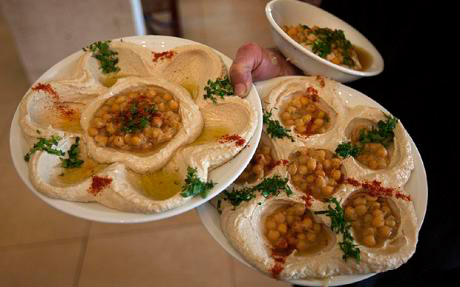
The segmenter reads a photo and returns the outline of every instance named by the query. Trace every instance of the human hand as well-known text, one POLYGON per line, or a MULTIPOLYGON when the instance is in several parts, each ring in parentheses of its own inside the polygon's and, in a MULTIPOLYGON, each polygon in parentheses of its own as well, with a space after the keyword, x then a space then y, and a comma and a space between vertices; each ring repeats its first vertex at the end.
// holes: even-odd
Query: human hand
POLYGON ((252 82, 255 81, 266 80, 278 76, 299 74, 299 70, 285 59, 283 55, 274 49, 265 49, 254 43, 247 43, 239 48, 234 61, 230 68, 230 76, 236 95, 244 98, 249 92, 252 82))

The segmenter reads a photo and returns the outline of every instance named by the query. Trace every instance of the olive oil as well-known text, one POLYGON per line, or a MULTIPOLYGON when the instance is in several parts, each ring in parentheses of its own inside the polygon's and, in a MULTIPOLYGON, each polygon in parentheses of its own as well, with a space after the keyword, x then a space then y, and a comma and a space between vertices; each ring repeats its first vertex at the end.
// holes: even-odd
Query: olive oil
POLYGON ((199 91, 198 85, 195 84, 187 81, 185 81, 180 84, 180 85, 186 89, 189 93, 191 95, 192 99, 196 99, 198 95, 199 91))
POLYGON ((191 145, 197 145, 209 143, 213 142, 225 135, 229 134, 231 128, 219 126, 206 126, 206 123, 200 135, 191 145))
POLYGON ((102 78, 101 81, 102 85, 106 87, 112 87, 117 81, 120 77, 115 73, 110 73, 102 78))
POLYGON ((83 132, 83 131, 80 124, 80 118, 73 117, 71 118, 61 118, 57 120, 58 121, 52 124, 54 128, 69 132, 75 133, 79 133, 83 132))
POLYGON ((67 185, 71 185, 80 183, 94 175, 106 167, 108 165, 98 163, 90 158, 86 158, 80 168, 65 168, 62 173, 58 176, 58 180, 63 184, 67 185))
POLYGON ((364 71, 368 69, 372 64, 373 60, 371 54, 364 49, 360 47, 354 46, 354 48, 358 56, 359 62, 360 62, 362 67, 361 70, 364 71))
POLYGON ((140 175, 140 183, 141 187, 146 195, 151 198, 155 200, 165 200, 172 197, 181 191, 183 180, 177 172, 171 171, 160 170, 155 172, 142 175, 140 175))

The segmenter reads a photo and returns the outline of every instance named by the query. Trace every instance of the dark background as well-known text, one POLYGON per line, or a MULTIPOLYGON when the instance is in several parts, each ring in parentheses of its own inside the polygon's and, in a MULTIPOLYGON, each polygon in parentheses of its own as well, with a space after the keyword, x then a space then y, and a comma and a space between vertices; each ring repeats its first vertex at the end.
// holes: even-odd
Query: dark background
POLYGON ((337 16, 357 29, 373 43, 384 58, 385 66, 384 71, 378 76, 366 78, 347 84, 371 97, 384 106, 395 116, 400 119, 416 144, 422 156, 427 174, 429 188, 427 213, 420 233, 416 253, 408 262, 396 270, 385 272, 363 281, 349 286, 458 286, 457 280, 460 269, 460 225, 459 182, 457 142, 459 137, 458 102, 458 60, 460 56, 458 40, 459 36, 453 25, 456 10, 442 1, 433 2, 385 1, 332 1, 322 1, 321 8, 337 16))

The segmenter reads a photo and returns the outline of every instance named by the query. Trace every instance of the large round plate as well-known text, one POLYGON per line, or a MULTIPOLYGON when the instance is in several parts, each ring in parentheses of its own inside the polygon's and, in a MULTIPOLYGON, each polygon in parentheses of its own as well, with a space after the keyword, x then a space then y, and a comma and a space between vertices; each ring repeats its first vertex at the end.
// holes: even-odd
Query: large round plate
MULTIPOLYGON (((428 189, 425 169, 419 152, 412 139, 409 137, 412 149, 412 153, 415 167, 408 182, 405 186, 405 190, 410 194, 414 205, 417 218, 418 229, 420 230, 425 216, 427 206, 428 194, 428 189)), ((197 208, 198 213, 201 220, 209 232, 218 243, 229 253, 238 260, 247 266, 256 270, 253 266, 249 264, 231 244, 224 235, 221 228, 219 214, 214 206, 208 203, 197 208)), ((293 284, 307 286, 336 286, 348 284, 363 280, 374 275, 374 273, 360 275, 349 275, 335 276, 327 280, 295 280, 287 281, 293 284)), ((337 88, 338 95, 344 99, 346 103, 352 106, 359 105, 366 105, 376 107, 386 112, 388 112, 384 107, 365 95, 345 85, 339 84, 337 88)), ((281 77, 261 82, 256 83, 256 87, 261 98, 263 98, 274 87, 283 80, 297 77, 281 77)))
MULTIPOLYGON (((28 188, 41 199, 50 205, 66 213, 82 218, 94 221, 110 223, 138 223, 158 220, 163 219, 186 212, 204 203, 217 195, 235 180, 247 165, 255 152, 259 142, 262 129, 262 111, 260 99, 254 86, 253 86, 247 98, 250 103, 256 108, 258 124, 255 132, 248 144, 237 156, 225 164, 213 170, 209 174, 209 179, 217 183, 206 198, 196 197, 186 203, 182 206, 160 213, 147 214, 122 212, 114 209, 110 209, 98 203, 81 203, 49 198, 36 190, 29 180, 29 173, 28 166, 23 157, 28 151, 28 147, 25 141, 23 134, 19 125, 19 112, 17 108, 11 125, 10 134, 10 151, 14 165, 19 175, 28 188)), ((124 41, 135 43, 143 46, 157 52, 169 50, 178 46, 189 44, 200 44, 190 40, 180 38, 164 36, 135 36, 123 38, 124 41)), ((38 79, 36 83, 68 76, 71 69, 81 55, 83 51, 78 51, 53 66, 38 79)), ((230 58, 221 53, 216 51, 222 58, 228 69, 233 61, 230 58)))

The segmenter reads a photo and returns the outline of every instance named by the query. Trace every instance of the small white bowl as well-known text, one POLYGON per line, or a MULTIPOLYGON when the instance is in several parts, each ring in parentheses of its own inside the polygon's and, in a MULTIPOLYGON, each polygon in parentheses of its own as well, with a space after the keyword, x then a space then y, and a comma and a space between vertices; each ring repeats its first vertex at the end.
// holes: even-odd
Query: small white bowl
POLYGON ((381 55, 368 39, 350 25, 331 14, 313 5, 307 3, 294 0, 272 0, 265 7, 266 16, 272 27, 272 35, 275 43, 279 49, 289 61, 295 65, 308 75, 322 75, 343 83, 354 81, 362 77, 374 76, 382 72, 384 67, 384 62, 381 55), (320 57, 298 43, 282 30, 283 25, 296 25, 304 24, 311 27, 315 25, 324 28, 339 29, 344 31, 346 37, 354 46, 358 48, 358 53, 366 54, 366 59, 363 70, 358 71, 338 65, 320 57))

